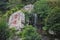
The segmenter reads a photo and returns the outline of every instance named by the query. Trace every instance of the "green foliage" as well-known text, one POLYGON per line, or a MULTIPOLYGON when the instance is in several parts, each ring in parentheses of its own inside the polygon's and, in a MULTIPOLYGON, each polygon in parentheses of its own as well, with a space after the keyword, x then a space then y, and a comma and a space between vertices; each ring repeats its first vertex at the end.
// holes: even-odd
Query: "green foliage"
POLYGON ((0 40, 7 40, 9 37, 10 36, 8 26, 6 23, 6 21, 4 19, 0 18, 0 40))
POLYGON ((45 26, 48 27, 49 30, 51 27, 51 30, 58 31, 60 31, 60 20, 59 22, 60 18, 60 15, 59 17, 60 13, 60 8, 56 7, 55 8, 51 10, 50 14, 45 18, 45 26))
POLYGON ((22 0, 23 4, 32 4, 36 2, 37 1, 39 0, 22 0))
POLYGON ((60 20, 59 22, 60 18, 60 15, 59 17, 60 13, 60 7, 59 3, 60 5, 60 0, 42 0, 38 1, 35 3, 34 12, 38 14, 40 14, 40 18, 43 19, 39 22, 42 23, 43 27, 43 31, 44 30, 47 32, 50 30, 54 31, 55 33, 56 31, 56 35, 60 35, 58 34, 57 33, 60 33, 59 30, 60 32, 60 20))
POLYGON ((14 10, 18 9, 18 10, 22 8, 22 7, 25 5, 21 3, 21 0, 7 0, 5 1, 0 1, 1 2, 0 5, 0 10, 2 13, 3 14, 4 14, 8 11, 14 10))
POLYGON ((35 5, 34 8, 34 12, 41 15, 39 16, 42 17, 46 17, 51 10, 56 6, 58 6, 58 2, 57 4, 58 1, 51 1, 53 2, 46 0, 39 0, 41 1, 37 1, 34 5, 35 5))
POLYGON ((25 28, 21 31, 19 35, 22 39, 23 40, 41 40, 40 36, 37 32, 36 28, 35 28, 30 25, 31 26, 25 26, 25 28))
MULTIPOLYGON (((49 0, 41 0, 39 1, 38 1, 35 3, 34 12, 38 14, 40 14, 40 18, 42 18, 41 24, 42 23, 44 26, 46 24, 45 21, 47 17, 51 14, 51 19, 52 17, 52 15, 58 14, 56 13, 54 14, 51 12, 57 11, 56 8, 56 7, 60 8, 58 4, 60 1, 58 0, 53 0, 55 1, 49 0), (59 2, 58 3, 58 1, 59 1, 59 2), (54 10, 55 11, 53 11, 53 10, 54 10)), ((57 16, 56 15, 56 17, 57 17, 57 16)))
POLYGON ((13 39, 16 35, 19 36, 15 33, 17 33, 17 30, 13 27, 14 28, 9 28, 10 31, 9 32, 10 36, 9 36, 8 40, 13 40, 13 39))
POLYGON ((6 12, 3 16, 4 17, 8 17, 15 12, 20 10, 24 5, 16 5, 15 7, 7 11, 6 12))
POLYGON ((17 4, 21 3, 22 0, 8 0, 8 2, 12 4, 17 3, 17 4))
POLYGON ((16 7, 20 9, 22 7, 23 7, 24 4, 22 4, 22 0, 9 0, 8 3, 9 3, 8 8, 11 8, 9 9, 14 8, 16 7))
POLYGON ((48 12, 50 12, 52 8, 50 8, 49 3, 47 1, 43 0, 41 0, 37 1, 34 5, 34 13, 36 13, 40 15, 39 17, 41 18, 41 21, 40 21, 42 25, 44 21, 43 21, 46 16, 47 18, 48 12))
POLYGON ((8 4, 6 0, 0 0, 0 9, 2 10, 6 9, 7 4, 8 4))
POLYGON ((0 20, 0 40, 11 40, 14 36, 16 32, 16 30, 17 29, 13 28, 10 29, 5 19, 7 18, 1 17, 0 20))

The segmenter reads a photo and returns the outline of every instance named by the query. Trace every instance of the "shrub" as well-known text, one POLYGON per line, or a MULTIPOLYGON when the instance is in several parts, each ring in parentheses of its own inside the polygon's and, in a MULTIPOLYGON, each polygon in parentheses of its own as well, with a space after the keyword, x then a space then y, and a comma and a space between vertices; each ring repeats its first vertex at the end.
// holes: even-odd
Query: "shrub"
MULTIPOLYGON (((59 0, 54 0, 53 2, 52 0, 40 0, 35 3, 34 11, 35 13, 40 14, 40 18, 42 18, 41 23, 44 25, 46 24, 45 22, 45 20, 50 14, 53 14, 54 15, 58 13, 53 14, 52 12, 58 11, 55 9, 60 8, 58 3, 60 2, 59 0), (52 11, 53 9, 54 11, 52 11), (57 8, 56 8, 57 7, 57 8)), ((52 16, 52 15, 51 16, 52 16)))
POLYGON ((0 18, 0 40, 7 40, 9 37, 10 36, 8 26, 6 23, 6 21, 4 19, 0 18))
POLYGON ((41 21, 39 22, 42 23, 43 27, 43 28, 47 33, 50 29, 53 30, 54 34, 55 32, 57 37, 57 33, 59 36, 60 31, 59 33, 60 29, 60 20, 59 22, 60 18, 59 20, 60 16, 59 17, 60 13, 59 9, 60 11, 60 5, 59 7, 60 0, 40 0, 36 2, 34 8, 34 12, 38 14, 40 14, 41 21))
POLYGON ((35 28, 31 26, 25 26, 25 28, 21 31, 19 35, 22 39, 23 40, 41 40, 40 36, 37 32, 36 28, 35 28))
POLYGON ((40 17, 44 18, 50 13, 48 12, 52 12, 50 11, 57 6, 59 6, 58 3, 58 1, 54 1, 44 0, 40 0, 38 1, 33 5, 35 5, 34 8, 34 12, 41 15, 40 16, 40 17))
POLYGON ((60 15, 59 17, 60 13, 60 8, 56 7, 52 10, 51 9, 51 13, 45 18, 45 23, 44 21, 45 25, 45 26, 47 29, 46 28, 47 31, 52 30, 56 36, 57 37, 59 38, 60 34, 59 35, 60 31, 59 33, 60 29, 60 20, 59 22, 60 18, 60 15))

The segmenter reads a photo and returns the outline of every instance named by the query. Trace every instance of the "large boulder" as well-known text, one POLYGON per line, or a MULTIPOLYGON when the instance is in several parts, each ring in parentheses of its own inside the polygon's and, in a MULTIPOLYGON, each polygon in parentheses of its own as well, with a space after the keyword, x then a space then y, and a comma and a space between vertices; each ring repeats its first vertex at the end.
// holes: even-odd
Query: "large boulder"
POLYGON ((17 29, 18 30, 24 27, 25 20, 25 16, 23 12, 22 11, 18 11, 14 13, 10 16, 9 21, 9 27, 12 28, 13 27, 17 29))

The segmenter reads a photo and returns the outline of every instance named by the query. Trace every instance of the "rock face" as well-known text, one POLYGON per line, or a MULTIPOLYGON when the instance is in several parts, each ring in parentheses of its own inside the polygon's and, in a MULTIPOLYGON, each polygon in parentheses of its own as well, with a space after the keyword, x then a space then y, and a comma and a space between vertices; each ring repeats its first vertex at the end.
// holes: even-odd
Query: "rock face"
POLYGON ((25 20, 25 16, 23 12, 19 11, 18 11, 14 13, 10 16, 9 21, 9 28, 13 28, 12 27, 16 28, 16 30, 18 30, 24 27, 25 20))
POLYGON ((31 12, 33 10, 34 6, 35 5, 29 4, 25 6, 24 7, 23 9, 28 12, 31 12))

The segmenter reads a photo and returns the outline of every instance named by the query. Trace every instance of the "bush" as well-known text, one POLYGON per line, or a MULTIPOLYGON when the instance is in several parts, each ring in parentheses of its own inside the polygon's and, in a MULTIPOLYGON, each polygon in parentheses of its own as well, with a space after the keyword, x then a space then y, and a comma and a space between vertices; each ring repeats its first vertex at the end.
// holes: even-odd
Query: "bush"
POLYGON ((7 40, 9 37, 10 36, 8 26, 6 23, 6 21, 4 19, 0 18, 0 40, 7 40))
POLYGON ((34 5, 34 12, 41 15, 40 16, 40 17, 44 18, 50 13, 48 12, 52 12, 50 11, 57 6, 59 6, 58 3, 58 1, 54 1, 44 0, 41 0, 37 1, 34 5))
POLYGON ((36 28, 35 28, 31 26, 25 26, 25 27, 22 31, 22 33, 21 31, 19 35, 22 39, 23 40, 41 40, 40 36, 37 32, 36 28))
MULTIPOLYGON (((60 16, 59 17, 60 13, 60 5, 59 7, 60 0, 42 0, 38 1, 35 3, 34 10, 35 13, 40 14, 40 18, 43 19, 39 22, 42 23, 43 27, 43 28, 47 33, 50 29, 54 31, 55 34, 56 32, 56 36, 58 34, 59 35, 60 31, 59 33, 60 29, 60 20, 59 22, 60 18, 59 20, 60 16)), ((58 37, 59 37, 60 36, 58 36, 58 37)))
POLYGON ((60 8, 56 7, 52 10, 51 9, 51 13, 45 18, 45 23, 44 21, 45 25, 45 26, 47 29, 46 28, 47 31, 52 30, 56 36, 57 37, 59 38, 60 34, 59 30, 60 32, 60 20, 59 22, 60 19, 60 15, 59 17, 60 13, 60 8))
MULTIPOLYGON (((60 2, 59 0, 53 0, 55 1, 49 0, 41 0, 39 1, 38 1, 35 3, 34 12, 38 14, 40 14, 40 18, 42 18, 41 22, 44 26, 46 24, 45 21, 45 20, 50 14, 56 15, 52 13, 52 12, 58 11, 55 9, 59 8, 60 8, 58 3, 60 2), (56 8, 56 7, 57 7, 58 8, 56 8), (53 10, 55 11, 52 11, 53 10)), ((56 14, 57 14, 57 13, 56 12, 56 14)), ((51 16, 52 16, 53 15, 51 15, 51 16)))

